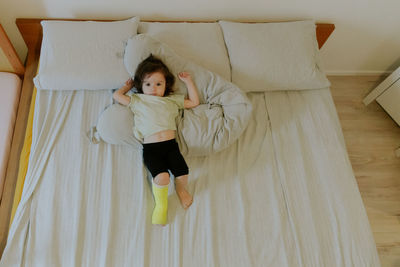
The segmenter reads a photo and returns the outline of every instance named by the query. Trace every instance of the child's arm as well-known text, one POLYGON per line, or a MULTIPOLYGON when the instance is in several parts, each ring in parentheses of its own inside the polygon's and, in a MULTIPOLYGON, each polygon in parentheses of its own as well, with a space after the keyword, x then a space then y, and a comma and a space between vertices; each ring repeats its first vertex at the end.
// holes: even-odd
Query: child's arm
POLYGON ((193 108, 199 105, 199 98, 197 88, 188 72, 182 72, 178 74, 179 79, 183 81, 187 87, 188 91, 188 95, 189 99, 185 99, 184 102, 184 108, 193 108))
POLYGON ((121 104, 126 106, 129 105, 130 101, 130 97, 125 95, 133 86, 133 81, 134 80, 130 79, 126 81, 124 86, 123 86, 113 93, 113 98, 118 102, 121 104))

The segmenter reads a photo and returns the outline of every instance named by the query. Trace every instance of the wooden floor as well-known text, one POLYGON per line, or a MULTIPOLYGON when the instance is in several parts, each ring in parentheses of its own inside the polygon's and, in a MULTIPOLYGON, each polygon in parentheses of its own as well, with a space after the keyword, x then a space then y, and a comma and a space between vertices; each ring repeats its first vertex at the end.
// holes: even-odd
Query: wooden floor
POLYGON ((382 108, 375 101, 366 107, 362 102, 363 98, 385 78, 376 76, 328 76, 332 84, 331 90, 342 127, 348 152, 369 219, 381 261, 382 267, 400 267, 400 159, 395 156, 394 150, 400 146, 400 128, 382 108))

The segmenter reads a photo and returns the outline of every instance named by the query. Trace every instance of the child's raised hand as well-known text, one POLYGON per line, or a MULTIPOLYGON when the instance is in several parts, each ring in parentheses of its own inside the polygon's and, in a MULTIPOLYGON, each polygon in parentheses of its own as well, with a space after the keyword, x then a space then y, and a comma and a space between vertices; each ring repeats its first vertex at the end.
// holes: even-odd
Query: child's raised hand
POLYGON ((192 80, 191 76, 189 72, 180 72, 178 75, 179 79, 186 83, 189 82, 193 81, 192 80))
POLYGON ((133 80, 134 79, 130 78, 125 82, 125 86, 131 88, 133 87, 133 80))

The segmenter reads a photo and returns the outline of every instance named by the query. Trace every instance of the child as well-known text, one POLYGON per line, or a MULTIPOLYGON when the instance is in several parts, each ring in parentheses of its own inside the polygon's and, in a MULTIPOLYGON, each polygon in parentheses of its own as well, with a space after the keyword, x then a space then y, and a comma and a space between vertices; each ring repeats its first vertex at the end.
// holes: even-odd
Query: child
POLYGON ((155 201, 155 206, 152 217, 152 224, 165 225, 167 221, 168 197, 168 187, 170 180, 168 169, 174 174, 177 194, 184 209, 187 209, 192 203, 193 199, 186 189, 189 171, 186 163, 175 140, 176 130, 175 119, 178 114, 179 109, 196 107, 199 103, 199 99, 196 87, 189 73, 185 72, 181 72, 178 76, 185 84, 188 90, 188 99, 184 99, 184 95, 172 95, 172 89, 175 79, 163 62, 151 55, 140 63, 135 73, 134 80, 130 79, 126 81, 124 86, 119 89, 113 94, 113 98, 121 104, 129 106, 135 116, 134 117, 135 126, 133 130, 135 135, 139 140, 143 140, 143 155, 144 163, 151 173, 153 177, 152 187, 155 201), (138 90, 139 94, 134 94, 130 97, 125 95, 133 86, 138 90))

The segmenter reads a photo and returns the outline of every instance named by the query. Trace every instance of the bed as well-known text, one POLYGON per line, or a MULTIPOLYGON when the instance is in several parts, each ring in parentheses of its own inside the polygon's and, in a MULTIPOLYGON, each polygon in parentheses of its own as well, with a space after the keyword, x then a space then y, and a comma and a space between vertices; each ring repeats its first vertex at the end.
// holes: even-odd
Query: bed
POLYGON ((24 67, 1 24, 0 27, 0 64, 0 89, 0 123, 1 127, 0 132, 0 203, 2 198, 5 179, 12 139, 14 132, 14 128, 17 112, 23 74, 24 74, 24 67))
MULTIPOLYGON (((7 244, 0 262, 0 266, 379 266, 379 259, 366 214, 347 154, 339 122, 328 86, 323 88, 303 90, 255 90, 246 94, 253 107, 247 126, 237 140, 224 149, 206 156, 190 156, 186 158, 190 169, 189 190, 194 196, 194 204, 185 212, 180 206, 176 195, 171 193, 169 199, 169 224, 165 227, 155 227, 150 224, 153 201, 146 171, 142 163, 141 152, 128 146, 103 143, 93 145, 86 136, 88 127, 95 124, 99 114, 106 106, 111 104, 110 90, 88 90, 66 91, 38 90, 35 101, 29 163, 21 198, 9 231, 7 244)), ((29 48, 28 65, 31 80, 34 75, 39 58, 41 34, 40 20, 18 19, 17 23, 29 48)), ((320 48, 333 29, 333 25, 318 24, 317 29, 320 48)), ((223 35, 227 46, 233 79, 235 42, 227 43, 233 35, 223 35)), ((150 32, 154 22, 147 22, 138 31, 150 32)), ((164 31, 152 31, 156 36, 164 31)))

